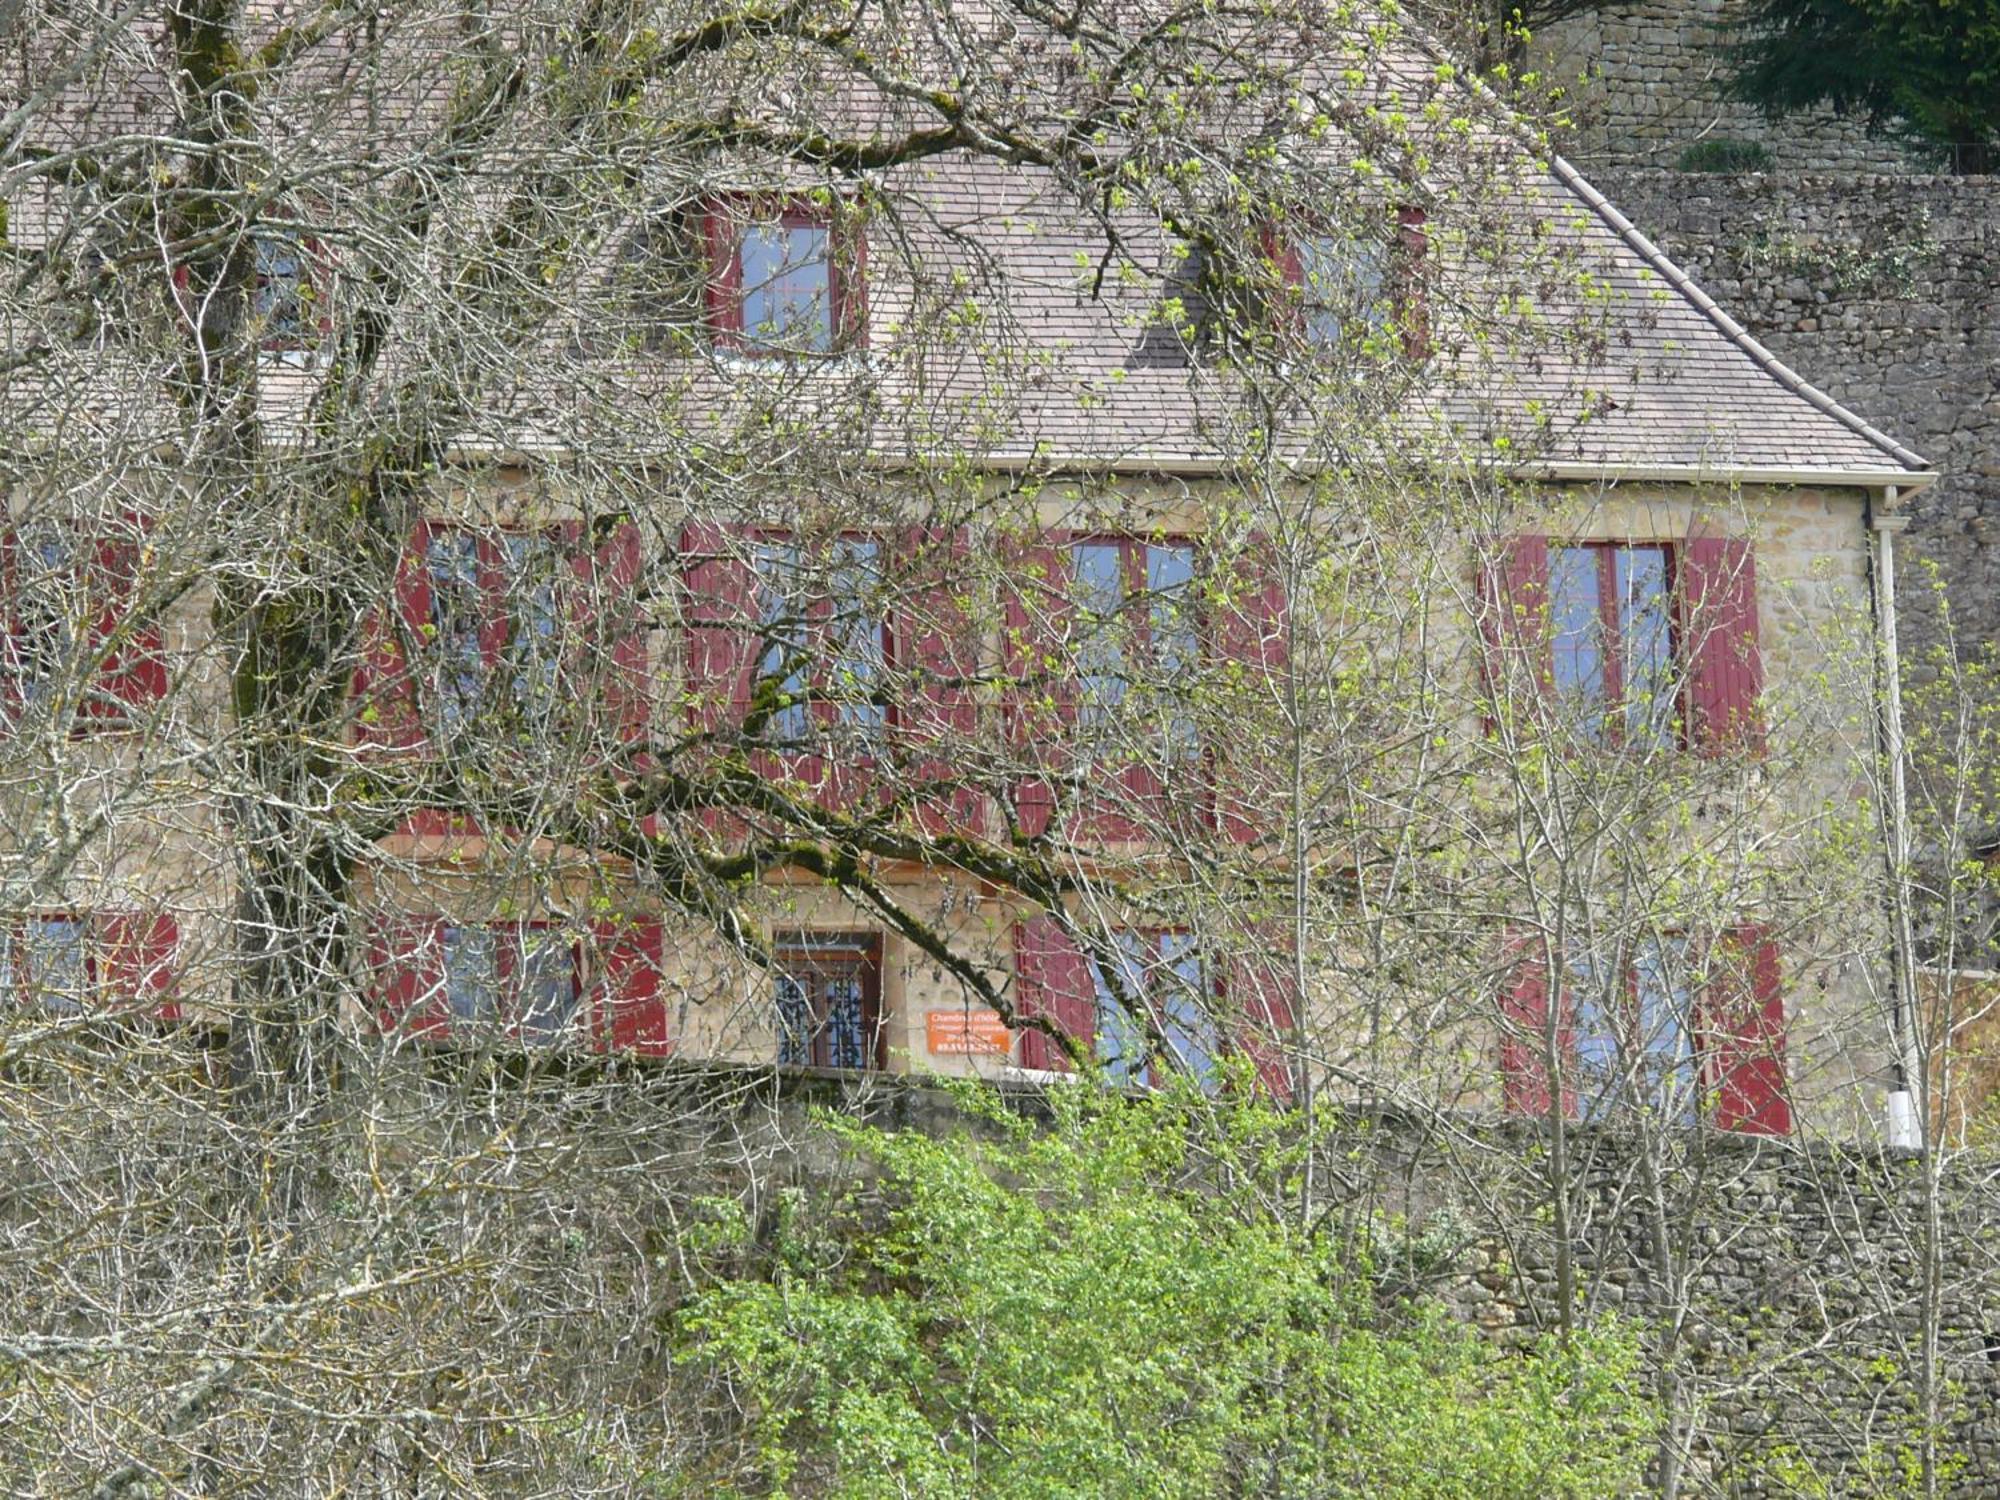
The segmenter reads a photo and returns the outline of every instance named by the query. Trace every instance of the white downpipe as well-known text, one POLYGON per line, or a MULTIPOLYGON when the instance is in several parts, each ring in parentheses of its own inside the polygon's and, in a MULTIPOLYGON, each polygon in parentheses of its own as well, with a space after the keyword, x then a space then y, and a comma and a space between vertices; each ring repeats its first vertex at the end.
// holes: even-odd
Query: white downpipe
POLYGON ((1873 511, 1875 586, 1882 681, 1883 750, 1888 774, 1888 802, 1885 813, 1889 869, 1894 1012, 1893 1029, 1899 1080, 1888 1101, 1888 1133, 1890 1145, 1914 1149, 1921 1144, 1922 1123, 1915 1096, 1920 1067, 1916 1037, 1919 1011, 1915 980, 1914 939, 1906 876, 1910 854, 1895 582, 1894 537, 1909 526, 1909 516, 1892 511, 1897 499, 1897 487, 1885 486, 1882 506, 1873 511))

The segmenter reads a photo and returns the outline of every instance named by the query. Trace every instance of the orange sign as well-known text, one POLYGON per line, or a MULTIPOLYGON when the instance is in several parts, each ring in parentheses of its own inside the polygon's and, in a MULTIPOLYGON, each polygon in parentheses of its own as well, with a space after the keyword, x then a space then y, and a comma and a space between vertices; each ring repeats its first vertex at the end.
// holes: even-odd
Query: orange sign
POLYGON ((928 1049, 932 1055, 1009 1055, 1013 1035, 1003 1024, 994 1009, 978 1008, 929 1011, 926 1016, 928 1049))

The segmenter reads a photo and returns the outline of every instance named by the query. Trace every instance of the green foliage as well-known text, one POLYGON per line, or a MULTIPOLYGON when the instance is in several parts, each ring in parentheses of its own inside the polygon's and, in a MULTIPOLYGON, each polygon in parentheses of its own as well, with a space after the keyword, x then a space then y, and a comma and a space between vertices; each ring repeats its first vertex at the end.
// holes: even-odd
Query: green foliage
POLYGON ((1865 116, 1871 127, 1951 150, 1958 171, 1989 171, 2000 140, 2000 0, 1748 0, 1733 29, 1735 41, 1726 49, 1733 68, 1731 91, 1776 116, 1822 104, 1865 116))
POLYGON ((1637 1348, 1617 1329, 1590 1329, 1565 1352, 1549 1343, 1519 1356, 1497 1354, 1428 1308, 1379 1317, 1359 1267, 1293 1221, 1293 1164, 1278 1118, 1249 1103, 1218 1106, 1194 1096, 1108 1103, 1084 1089, 1062 1092, 1052 1129, 1034 1132, 987 1109, 982 1131, 945 1139, 826 1124, 871 1170, 877 1186, 817 1215, 795 1201, 755 1274, 717 1278, 680 1315, 685 1360, 727 1380, 748 1413, 748 1452, 735 1493, 1016 1497, 1205 1496, 1249 1491, 1305 1497, 1599 1497, 1636 1486, 1651 1423, 1633 1390, 1637 1348))
POLYGON ((1708 138, 1693 143, 1683 150, 1678 159, 1678 168, 1684 172, 1707 173, 1757 172, 1767 169, 1770 163, 1769 152, 1761 143, 1725 138, 1708 138))

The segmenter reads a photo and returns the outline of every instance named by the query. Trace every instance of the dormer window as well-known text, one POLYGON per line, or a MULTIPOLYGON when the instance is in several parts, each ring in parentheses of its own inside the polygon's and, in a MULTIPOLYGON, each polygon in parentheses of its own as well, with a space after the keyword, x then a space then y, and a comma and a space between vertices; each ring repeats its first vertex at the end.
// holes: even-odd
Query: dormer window
POLYGON ((1298 337, 1313 349, 1330 353, 1357 349, 1382 352, 1386 338, 1396 338, 1404 355, 1421 358, 1427 344, 1425 316, 1418 273, 1426 245, 1421 209, 1399 209, 1394 234, 1344 232, 1313 225, 1287 230, 1275 226, 1266 233, 1266 251, 1290 299, 1291 323, 1298 337))
POLYGON ((835 354, 855 345, 859 337, 860 243, 854 236, 842 233, 830 208, 796 200, 727 200, 711 206, 708 217, 711 274, 709 308, 716 345, 743 354, 784 357, 835 354))

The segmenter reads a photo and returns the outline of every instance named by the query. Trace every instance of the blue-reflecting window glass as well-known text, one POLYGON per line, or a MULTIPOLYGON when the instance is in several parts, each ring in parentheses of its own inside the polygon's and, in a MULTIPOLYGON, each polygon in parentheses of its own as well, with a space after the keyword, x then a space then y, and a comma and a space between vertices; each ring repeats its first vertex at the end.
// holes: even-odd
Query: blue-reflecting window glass
POLYGON ((1071 600, 1076 612, 1075 633, 1080 693, 1080 721, 1086 731, 1101 730, 1114 723, 1123 707, 1128 681, 1126 652, 1131 623, 1126 616, 1127 585, 1123 547, 1115 542, 1083 542, 1071 547, 1071 600))
POLYGON ((514 534, 503 537, 509 600, 507 666, 513 705, 527 722, 524 728, 546 724, 560 704, 562 628, 561 570, 564 562, 553 538, 543 534, 514 534))
POLYGON ((743 340, 749 347, 773 352, 822 353, 832 350, 835 332, 830 258, 830 232, 825 225, 754 224, 745 231, 739 253, 743 340))
POLYGON ((34 916, 21 923, 21 951, 11 957, 16 984, 24 980, 29 1001, 46 1011, 59 1015, 82 1014, 88 994, 89 972, 87 931, 82 921, 64 916, 34 916))
POLYGON ((765 647, 759 666, 760 691, 769 683, 786 701, 768 720, 768 733, 777 740, 789 743, 806 739, 810 728, 810 676, 813 662, 805 572, 800 548, 790 541, 770 540, 758 545, 757 560, 760 635, 765 647))
POLYGON ((1577 731, 1593 742, 1602 742, 1606 733, 1606 684, 1598 550, 1586 547, 1551 547, 1550 552, 1550 625, 1554 690, 1577 731))
POLYGON ((1624 546, 1614 549, 1615 586, 1617 591, 1625 734, 1627 744, 1671 747, 1675 741, 1668 552, 1664 546, 1624 546))
POLYGON ((1205 1092, 1213 1092, 1219 1084, 1218 1066, 1220 1039, 1200 952, 1192 933, 1164 933, 1159 940, 1160 973, 1155 988, 1160 998, 1160 1011, 1165 1039, 1181 1067, 1198 1080, 1205 1092))
POLYGON ((1092 968, 1095 990, 1095 1054, 1106 1080, 1121 1084, 1147 1081, 1147 1047, 1144 1029, 1127 1006, 1145 1004, 1148 972, 1153 956, 1152 944, 1140 933, 1118 933, 1115 975, 1117 989, 1100 964, 1093 960, 1092 968), (1120 990, 1126 1003, 1120 1004, 1120 990))
POLYGON ((446 925, 442 932, 445 986, 448 1011, 454 1025, 488 1023, 497 1019, 500 1008, 500 983, 497 936, 489 927, 446 925))
POLYGON ((516 999, 522 1035, 531 1043, 548 1044, 559 1040, 574 1014, 578 993, 575 949, 563 934, 547 928, 522 928, 517 936, 521 946, 516 999))
POLYGON ((1600 1118, 1617 1105, 1623 1091, 1626 1021, 1626 988, 1613 967, 1601 963, 1589 955, 1574 955, 1567 964, 1564 979, 1566 994, 1560 998, 1572 1032, 1575 1075, 1573 1084, 1583 1118, 1600 1118))
POLYGON ((1637 947, 1633 965, 1638 1049, 1647 1104, 1669 1122, 1692 1123, 1697 1111, 1696 1067, 1692 1044, 1691 995, 1687 978, 1687 944, 1684 937, 1645 938, 1637 947))
POLYGON ((438 669, 436 698, 440 720, 447 732, 463 729, 474 717, 484 693, 486 678, 482 633, 486 610, 481 585, 477 537, 465 531, 440 531, 430 536, 425 554, 430 586, 431 649, 438 669))
POLYGON ((877 699, 885 683, 887 633, 882 614, 883 595, 879 544, 869 539, 844 537, 836 541, 829 586, 828 672, 841 724, 868 734, 880 731, 886 722, 886 705, 877 699))
POLYGON ((1316 234, 1299 241, 1298 256, 1305 336, 1310 343, 1323 349, 1336 349, 1351 338, 1365 337, 1386 329, 1391 318, 1387 289, 1388 245, 1375 240, 1316 234))
POLYGON ((1200 658, 1195 589, 1195 558, 1192 546, 1177 544, 1149 544, 1145 550, 1150 662, 1162 703, 1167 756, 1178 761, 1191 758, 1199 752, 1199 733, 1191 707, 1200 658))
POLYGON ((260 235, 254 239, 255 275, 252 310, 265 342, 293 344, 303 343, 307 328, 304 305, 306 279, 304 255, 295 243, 273 236, 260 235))
POLYGON ((43 702, 78 662, 78 615, 83 606, 82 587, 85 574, 74 528, 54 520, 24 524, 15 540, 15 592, 9 667, 25 707, 43 702))

